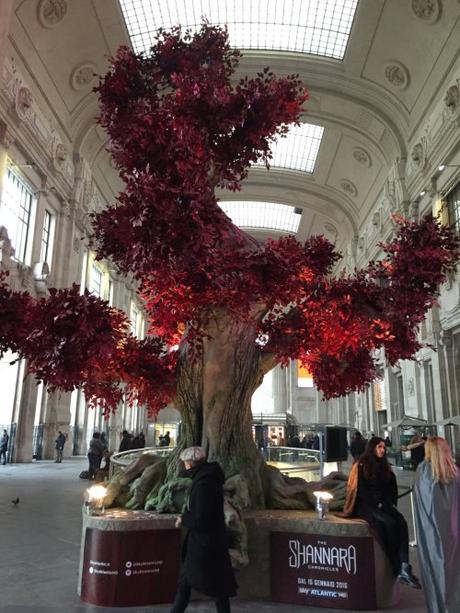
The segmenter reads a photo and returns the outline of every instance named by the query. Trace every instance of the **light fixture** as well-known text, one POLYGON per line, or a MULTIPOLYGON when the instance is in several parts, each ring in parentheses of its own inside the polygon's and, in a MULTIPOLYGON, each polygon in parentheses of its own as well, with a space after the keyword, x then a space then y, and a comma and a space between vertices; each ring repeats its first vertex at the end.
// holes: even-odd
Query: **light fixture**
POLYGON ((441 172, 446 168, 460 168, 460 164, 440 164, 438 167, 438 171, 441 172))
POLYGON ((104 514, 104 502, 107 492, 107 488, 102 485, 95 485, 86 490, 86 494, 87 498, 85 502, 85 506, 89 515, 100 515, 104 514))
POLYGON ((329 502, 333 499, 333 495, 329 492, 325 491, 314 491, 313 493, 317 500, 316 508, 318 513, 319 520, 326 520, 329 510, 329 502))

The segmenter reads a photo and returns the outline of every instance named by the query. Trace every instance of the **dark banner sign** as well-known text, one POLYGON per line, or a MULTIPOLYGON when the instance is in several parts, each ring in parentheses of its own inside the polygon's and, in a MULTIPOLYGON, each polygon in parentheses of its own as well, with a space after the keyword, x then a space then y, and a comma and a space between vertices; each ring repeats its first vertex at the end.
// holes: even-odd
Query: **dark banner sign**
POLYGON ((83 601, 100 606, 139 606, 173 602, 180 566, 180 530, 107 531, 88 528, 86 532, 81 597, 83 601))
POLYGON ((373 539, 369 537, 339 537, 314 534, 271 532, 271 596, 273 601, 312 606, 360 610, 360 609, 376 609, 376 589, 375 584, 373 539))

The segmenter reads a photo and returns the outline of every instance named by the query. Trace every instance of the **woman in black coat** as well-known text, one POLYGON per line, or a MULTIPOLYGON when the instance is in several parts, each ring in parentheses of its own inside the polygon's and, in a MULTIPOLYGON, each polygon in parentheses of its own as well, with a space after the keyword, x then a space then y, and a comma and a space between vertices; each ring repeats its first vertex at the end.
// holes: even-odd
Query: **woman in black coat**
POLYGON ((395 476, 387 459, 385 441, 379 437, 373 437, 368 441, 365 451, 353 466, 348 480, 347 497, 344 509, 344 515, 365 519, 375 530, 386 553, 389 558, 398 581, 417 589, 421 587, 419 581, 412 573, 408 552, 409 546, 408 527, 404 516, 396 509, 397 499, 397 486, 395 476))
POLYGON ((207 463, 205 451, 200 447, 191 447, 184 450, 180 456, 186 467, 186 473, 193 481, 186 510, 176 522, 177 527, 183 526, 188 529, 183 550, 183 566, 178 589, 171 613, 182 613, 188 605, 192 588, 215 599, 217 613, 230 613, 229 597, 236 594, 236 583, 231 565, 223 508, 223 493, 224 473, 217 462, 207 463))

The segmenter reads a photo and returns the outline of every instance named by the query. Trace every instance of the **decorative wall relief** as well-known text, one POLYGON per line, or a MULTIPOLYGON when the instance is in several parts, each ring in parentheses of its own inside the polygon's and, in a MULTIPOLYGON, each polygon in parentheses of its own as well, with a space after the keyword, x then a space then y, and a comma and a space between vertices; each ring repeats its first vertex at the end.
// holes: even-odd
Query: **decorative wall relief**
POLYGON ((395 212, 397 209, 397 204, 395 184, 394 180, 387 179, 384 186, 384 199, 388 204, 389 212, 395 212))
POLYGON ((0 263, 6 265, 14 254, 14 249, 12 246, 6 227, 0 225, 0 263))
POLYGON ((413 147, 410 154, 413 167, 417 170, 422 170, 426 167, 428 162, 427 153, 427 141, 426 137, 422 137, 413 147))
POLYGON ((336 240, 338 235, 338 231, 336 227, 332 224, 328 222, 327 221, 324 225, 324 228, 326 232, 332 236, 334 241, 336 240))
POLYGON ((347 179, 341 179, 340 184, 341 189, 345 192, 352 197, 356 197, 358 195, 358 191, 354 183, 347 179))
POLYGON ((415 200, 411 202, 410 201, 409 212, 410 219, 414 221, 418 221, 420 208, 418 200, 415 200))
POLYGON ((413 378, 409 378, 407 382, 407 391, 409 396, 413 396, 415 393, 415 387, 414 380, 413 378))
POLYGON ((440 13, 441 8, 439 0, 412 0, 411 5, 413 13, 420 19, 424 21, 429 24, 433 24, 438 20, 440 13))
POLYGON ((41 25, 46 28, 52 28, 59 24, 65 17, 67 13, 68 7, 66 0, 41 0, 38 6, 38 19, 41 25))
POLYGON ((47 280, 50 272, 48 262, 36 262, 33 267, 33 276, 36 294, 43 296, 48 293, 47 280))
POLYGON ((73 251, 78 254, 80 251, 80 245, 81 241, 79 238, 75 237, 73 241, 73 251))
POLYGON ((458 85, 453 85, 449 87, 444 98, 444 103, 447 108, 452 112, 458 108, 460 100, 460 91, 458 85))
POLYGON ((56 170, 61 171, 65 168, 65 166, 68 156, 66 149, 62 143, 58 143, 55 149, 52 161, 53 165, 56 170))
POLYGON ((84 63, 76 67, 72 72, 70 80, 72 88, 78 91, 85 89, 89 89, 89 87, 93 81, 96 76, 96 67, 92 64, 88 63, 84 63))
POLYGON ((60 214, 64 217, 70 218, 75 209, 75 207, 73 203, 70 199, 63 196, 59 196, 60 210, 60 214))
POLYGON ((378 211, 374 213, 372 217, 372 225, 376 228, 378 229, 380 226, 381 221, 381 217, 380 212, 378 212, 378 211))
POLYGON ((28 88, 24 86, 20 86, 17 90, 15 100, 15 110, 18 118, 22 120, 30 118, 32 114, 33 101, 33 97, 31 92, 28 88))
POLYGON ((457 80, 456 83, 448 88, 445 95, 443 99, 444 104, 443 121, 450 121, 460 116, 460 80, 457 80))
POLYGON ((6 150, 7 149, 8 149, 14 141, 14 138, 10 130, 8 125, 4 122, 0 120, 0 142, 6 150))
POLYGON ((384 69, 384 73, 387 80, 393 87, 403 90, 408 86, 409 82, 409 73, 406 67, 400 62, 392 60, 385 65, 384 69))
POLYGON ((355 147, 353 150, 352 154, 354 159, 360 164, 368 168, 372 167, 372 160, 370 156, 365 149, 364 149, 360 147, 355 147))

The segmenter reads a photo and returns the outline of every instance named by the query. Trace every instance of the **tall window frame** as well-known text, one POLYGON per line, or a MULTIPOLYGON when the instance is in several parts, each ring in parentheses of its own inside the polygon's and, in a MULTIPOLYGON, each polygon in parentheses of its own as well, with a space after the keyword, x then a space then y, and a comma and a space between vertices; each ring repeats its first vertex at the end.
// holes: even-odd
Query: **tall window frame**
POLYGON ((93 262, 91 270, 90 285, 89 289, 91 293, 95 295, 100 298, 102 298, 103 284, 103 272, 97 264, 93 262))
POLYGON ((43 223, 41 242, 40 259, 41 262, 46 262, 49 266, 51 268, 53 253, 55 225, 55 215, 47 209, 45 209, 43 223))
POLYGON ((6 227, 14 252, 13 259, 23 264, 27 265, 31 264, 33 238, 33 229, 37 202, 33 189, 19 173, 14 168, 12 164, 8 164, 4 178, 2 194, 0 202, 0 209, 2 224, 6 227))
POLYGON ((448 222, 450 227, 458 234, 460 234, 460 180, 451 191, 446 195, 445 199, 447 203, 448 217, 448 222))

